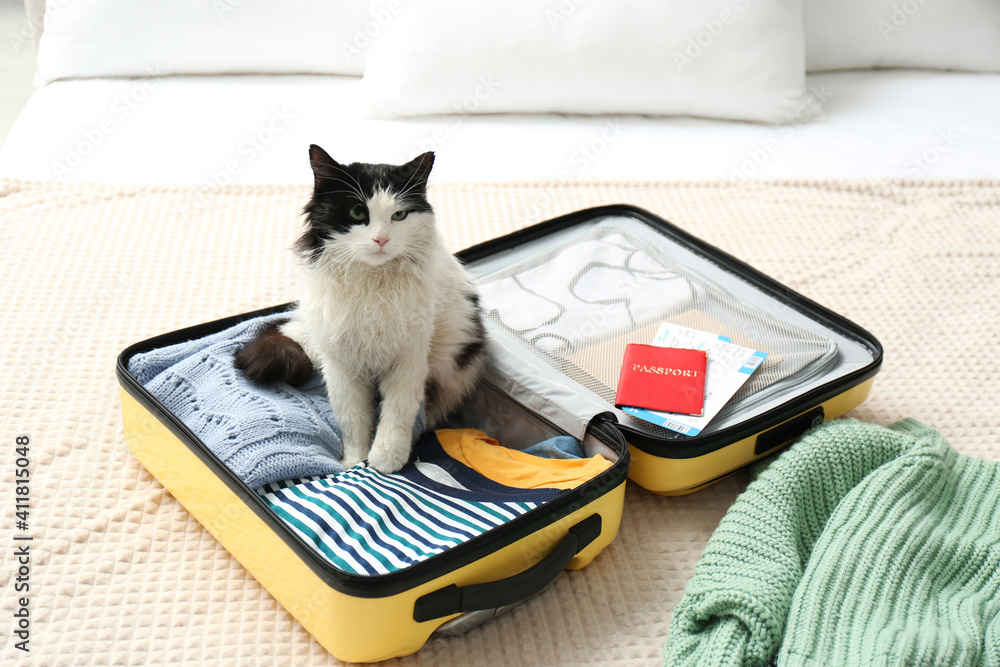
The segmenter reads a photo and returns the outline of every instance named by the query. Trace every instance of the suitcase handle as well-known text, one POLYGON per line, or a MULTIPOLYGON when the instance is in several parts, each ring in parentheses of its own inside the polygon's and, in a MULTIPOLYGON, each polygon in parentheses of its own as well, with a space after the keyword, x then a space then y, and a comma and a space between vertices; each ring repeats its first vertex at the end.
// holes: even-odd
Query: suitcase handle
POLYGON ((554 581, 578 553, 594 541, 602 531, 601 514, 594 514, 571 527, 568 533, 547 556, 530 568, 508 578, 486 583, 459 587, 453 584, 424 595, 415 601, 413 618, 417 622, 423 622, 455 614, 478 610, 495 609, 523 601, 543 590, 554 581))

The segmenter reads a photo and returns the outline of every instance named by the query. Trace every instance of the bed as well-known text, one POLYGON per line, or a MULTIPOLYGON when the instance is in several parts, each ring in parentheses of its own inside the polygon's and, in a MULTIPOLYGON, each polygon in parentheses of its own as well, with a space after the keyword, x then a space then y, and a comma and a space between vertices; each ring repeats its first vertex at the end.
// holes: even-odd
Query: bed
POLYGON ((770 124, 677 117, 512 114, 436 116, 395 119, 366 118, 360 108, 361 81, 358 77, 306 75, 187 76, 56 81, 36 90, 0 152, 0 175, 41 180, 224 184, 232 182, 300 183, 309 181, 308 145, 318 143, 341 161, 372 161, 399 164, 426 150, 436 151, 435 182, 562 181, 597 178, 711 180, 738 183, 752 179, 874 177, 923 178, 996 176, 1000 142, 996 110, 1000 107, 1000 74, 924 70, 819 72, 808 77, 806 109, 817 114, 810 119, 770 124))
MULTIPOLYGON (((298 279, 290 250, 310 188, 307 146, 316 142, 340 160, 399 162, 427 149, 437 154, 430 196, 449 247, 457 250, 566 212, 600 204, 627 203, 645 207, 871 331, 885 347, 885 361, 869 399, 849 416, 883 424, 912 416, 937 429, 962 453, 1000 461, 996 377, 1000 326, 1000 120, 1000 59, 1000 27, 968 2, 951 3, 956 30, 984 23, 979 52, 962 51, 962 35, 925 49, 927 58, 967 58, 937 69, 915 57, 905 30, 920 44, 941 17, 929 3, 897 27, 885 2, 891 39, 842 41, 869 64, 828 58, 800 81, 802 95, 769 122, 703 116, 573 112, 516 114, 484 109, 377 118, 361 107, 365 84, 357 74, 311 71, 292 61, 283 72, 188 71, 173 61, 156 70, 124 38, 113 64, 71 50, 73 34, 41 47, 39 86, 0 151, 0 208, 5 312, 0 339, 6 471, 15 470, 14 439, 30 437, 31 502, 25 530, 6 520, 2 539, 31 536, 30 654, 5 643, 3 657, 25 664, 338 664, 130 454, 124 442, 113 360, 125 346, 156 334, 295 299, 298 279), (882 40, 900 52, 868 54, 882 40)), ((585 570, 563 574, 551 589, 504 616, 456 638, 436 638, 398 665, 546 664, 661 664, 669 620, 709 536, 748 479, 743 472, 688 497, 660 498, 630 483, 619 538, 585 570)), ((51 3, 44 27, 57 35, 89 16, 106 28, 112 2, 51 3)), ((224 22, 251 21, 257 3, 222 3, 224 22)), ((9 608, 18 565, 8 555, 0 563, 5 609, 9 608)), ((155 22, 181 16, 197 3, 150 3, 155 22)), ((802 38, 814 43, 833 19, 825 9, 802 38)), ((742 24, 723 20, 729 5, 715 5, 699 26, 717 17, 732 35, 742 24)), ((278 19, 268 13, 241 28, 252 32, 278 19)), ((352 25, 334 45, 331 59, 356 36, 352 25)), ((13 509, 16 489, 3 485, 0 504, 13 509)), ((228 42, 233 59, 257 42, 228 42)), ((843 1, 842 14, 875 4, 843 1)), ((296 35, 277 45, 290 52, 296 35)))

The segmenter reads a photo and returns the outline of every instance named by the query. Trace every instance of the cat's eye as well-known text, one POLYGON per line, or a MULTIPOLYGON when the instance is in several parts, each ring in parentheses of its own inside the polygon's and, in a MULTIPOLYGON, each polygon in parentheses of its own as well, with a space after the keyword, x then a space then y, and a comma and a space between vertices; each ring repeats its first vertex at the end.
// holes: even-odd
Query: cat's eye
POLYGON ((355 220, 362 221, 367 219, 367 212, 364 206, 359 204, 352 208, 349 213, 351 218, 355 220))
POLYGON ((400 221, 406 218, 408 214, 408 211, 397 211, 391 215, 391 219, 394 221, 400 221))

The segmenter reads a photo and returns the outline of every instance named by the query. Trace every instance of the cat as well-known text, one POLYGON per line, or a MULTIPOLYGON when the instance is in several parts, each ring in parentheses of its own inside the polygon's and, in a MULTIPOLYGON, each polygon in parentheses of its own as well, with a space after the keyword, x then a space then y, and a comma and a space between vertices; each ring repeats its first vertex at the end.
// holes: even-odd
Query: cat
POLYGON ((312 197, 305 209, 305 230, 294 246, 302 261, 303 291, 289 321, 268 327, 236 355, 236 365, 250 379, 261 384, 285 381, 299 385, 310 377, 313 367, 321 372, 343 439, 345 468, 367 459, 370 466, 384 474, 399 471, 410 458, 412 433, 421 403, 425 402, 427 428, 434 428, 476 388, 484 369, 486 336, 477 292, 465 268, 447 249, 435 223, 434 211, 427 199, 427 180, 435 159, 430 151, 401 166, 360 163, 341 165, 314 144, 309 154, 315 182, 312 197))

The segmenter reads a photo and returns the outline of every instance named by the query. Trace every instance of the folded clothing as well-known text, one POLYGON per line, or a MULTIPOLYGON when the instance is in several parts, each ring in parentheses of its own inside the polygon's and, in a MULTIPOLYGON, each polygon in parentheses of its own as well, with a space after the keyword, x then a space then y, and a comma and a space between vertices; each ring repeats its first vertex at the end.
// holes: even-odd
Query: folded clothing
MULTIPOLYGON (((343 454, 342 436, 328 399, 324 382, 316 373, 306 385, 297 388, 285 383, 263 386, 252 383, 233 365, 234 355, 255 337, 269 323, 288 319, 288 312, 247 320, 215 334, 138 354, 130 360, 129 371, 167 410, 178 418, 231 470, 251 488, 282 479, 332 474, 345 470, 340 461, 343 454)), ((422 409, 413 430, 414 440, 425 429, 422 409)))
POLYGON ((937 432, 910 419, 887 427, 840 419, 813 430, 763 470, 731 507, 710 540, 683 597, 672 616, 665 665, 764 665, 777 658, 777 665, 801 667, 869 665, 931 665, 1000 667, 1000 463, 975 459, 955 452, 937 432))
POLYGON ((537 457, 553 459, 576 459, 587 458, 579 440, 571 436, 557 436, 543 441, 524 449, 523 452, 537 457))
POLYGON ((497 441, 474 429, 437 430, 437 437, 445 452, 452 458, 491 480, 511 487, 524 489, 541 488, 571 489, 594 477, 610 467, 611 462, 600 456, 581 458, 568 455, 575 449, 579 449, 578 440, 569 436, 562 436, 544 441, 524 451, 501 447, 497 441))
MULTIPOLYGON (((462 440, 461 431, 441 431, 425 433, 415 447, 415 458, 398 473, 387 475, 361 464, 337 475, 306 480, 290 480, 264 485, 259 491, 266 503, 308 544, 337 568, 350 573, 374 575, 396 571, 440 553, 514 519, 566 492, 563 488, 520 488, 497 482, 448 454, 439 437, 460 448, 473 462, 486 460, 476 449, 502 449, 482 434, 462 440)), ((535 459, 537 467, 552 471, 550 477, 561 483, 566 481, 559 468, 578 469, 580 460, 535 459)), ((598 463, 588 465, 589 471, 576 470, 577 486, 612 465, 601 457, 598 463)))

